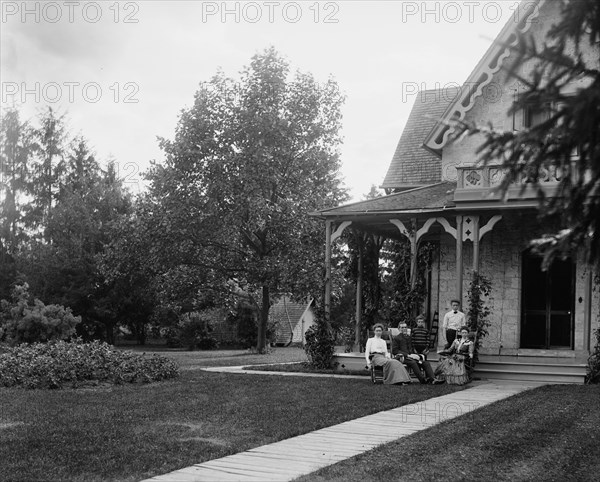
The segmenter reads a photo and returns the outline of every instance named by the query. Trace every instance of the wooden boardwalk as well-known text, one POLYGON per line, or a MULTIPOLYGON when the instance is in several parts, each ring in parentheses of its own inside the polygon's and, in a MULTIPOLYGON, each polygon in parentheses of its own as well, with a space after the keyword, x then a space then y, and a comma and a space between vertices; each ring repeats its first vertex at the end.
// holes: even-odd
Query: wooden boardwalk
POLYGON ((520 383, 477 382, 472 388, 367 416, 322 429, 313 432, 218 459, 195 465, 146 480, 155 482, 246 481, 288 481, 372 449, 382 444, 388 443, 439 423, 468 413, 473 410, 539 385, 520 383))

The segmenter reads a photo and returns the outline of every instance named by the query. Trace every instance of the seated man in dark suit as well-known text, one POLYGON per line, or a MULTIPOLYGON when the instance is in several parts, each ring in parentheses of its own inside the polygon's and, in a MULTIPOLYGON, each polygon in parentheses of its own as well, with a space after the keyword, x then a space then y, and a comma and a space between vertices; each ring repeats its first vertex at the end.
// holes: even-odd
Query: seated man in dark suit
POLYGON ((431 384, 444 383, 440 380, 435 379, 431 364, 426 360, 424 355, 419 355, 413 347, 411 337, 405 324, 401 323, 398 327, 401 332, 392 339, 392 355, 403 358, 403 362, 407 367, 412 369, 414 373, 422 384, 431 384), (421 367, 425 373, 425 377, 422 372, 421 367))

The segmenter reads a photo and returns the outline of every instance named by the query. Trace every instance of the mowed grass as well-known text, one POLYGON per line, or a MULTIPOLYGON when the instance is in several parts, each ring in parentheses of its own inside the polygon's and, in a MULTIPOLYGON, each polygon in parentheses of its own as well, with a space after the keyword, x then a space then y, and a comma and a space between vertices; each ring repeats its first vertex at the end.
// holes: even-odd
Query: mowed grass
POLYGON ((296 347, 282 347, 272 348, 271 352, 263 355, 259 354, 252 354, 247 350, 219 350, 197 351, 190 351, 183 349, 166 349, 163 347, 145 347, 119 347, 126 349, 132 349, 138 352, 155 353, 175 359, 183 370, 194 369, 211 366, 237 366, 257 364, 285 363, 290 362, 303 362, 307 361, 306 354, 302 348, 296 347))
POLYGON ((328 369, 314 368, 307 362, 298 362, 296 363, 274 364, 270 365, 248 366, 242 368, 247 369, 257 371, 282 372, 287 372, 335 375, 349 375, 370 377, 371 373, 369 369, 355 370, 335 370, 332 368, 328 369))
POLYGON ((600 481, 600 385, 552 385, 525 392, 389 444, 296 480, 303 482, 344 481, 408 481, 412 482, 441 480, 462 481, 600 481))
POLYGON ((177 352, 188 362, 179 379, 147 385, 108 386, 90 389, 48 391, 44 390, 0 389, 0 481, 136 481, 318 429, 369 414, 452 392, 461 388, 440 386, 374 386, 367 380, 225 374, 210 373, 195 369, 203 365, 226 364, 249 365, 257 358, 263 363, 270 359, 279 362, 297 360, 299 351, 279 349, 266 357, 258 355, 225 357, 218 359, 204 358, 205 352, 177 352))

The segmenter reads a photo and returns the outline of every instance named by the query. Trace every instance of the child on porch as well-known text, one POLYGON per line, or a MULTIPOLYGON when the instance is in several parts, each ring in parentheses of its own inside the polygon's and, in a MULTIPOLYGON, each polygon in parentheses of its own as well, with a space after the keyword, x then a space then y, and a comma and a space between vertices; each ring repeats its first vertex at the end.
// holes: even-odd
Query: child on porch
POLYGON ((429 331, 425 326, 425 318, 423 315, 419 315, 416 319, 417 325, 412 331, 411 335, 412 343, 413 347, 418 354, 422 354, 426 355, 429 351, 429 331))

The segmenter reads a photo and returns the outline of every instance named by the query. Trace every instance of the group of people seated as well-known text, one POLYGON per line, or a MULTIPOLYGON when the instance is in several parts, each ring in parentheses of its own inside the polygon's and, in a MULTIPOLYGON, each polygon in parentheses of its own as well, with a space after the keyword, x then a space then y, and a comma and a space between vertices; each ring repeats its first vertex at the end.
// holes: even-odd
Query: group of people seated
POLYGON ((471 380, 475 344, 469 337, 470 332, 467 326, 461 326, 459 330, 454 331, 461 336, 452 340, 448 340, 444 349, 438 352, 439 360, 435 373, 427 357, 429 350, 429 333, 425 326, 425 318, 421 315, 416 318, 417 326, 410 332, 405 322, 398 325, 399 333, 392 337, 391 355, 388 351, 386 342, 382 337, 384 329, 383 325, 379 323, 373 326, 374 336, 367 341, 365 352, 365 356, 368 366, 383 367, 383 384, 408 384, 411 380, 407 369, 411 369, 421 384, 439 384, 443 383, 463 385, 471 380))

